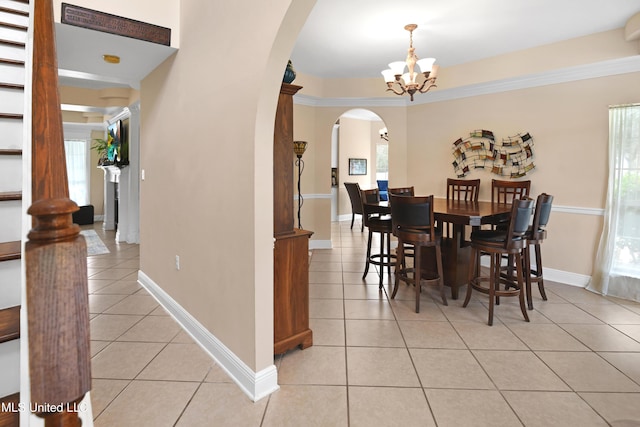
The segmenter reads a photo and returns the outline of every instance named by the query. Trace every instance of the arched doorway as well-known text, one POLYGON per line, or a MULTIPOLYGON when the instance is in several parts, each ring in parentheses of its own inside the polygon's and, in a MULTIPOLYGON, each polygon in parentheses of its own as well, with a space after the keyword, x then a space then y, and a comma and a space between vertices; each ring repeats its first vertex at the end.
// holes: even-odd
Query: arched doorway
POLYGON ((331 158, 332 181, 331 222, 351 219, 351 207, 348 195, 344 186, 344 182, 357 182, 362 189, 376 188, 378 179, 388 180, 388 139, 382 138, 385 134, 380 131, 387 128, 382 118, 372 111, 365 109, 353 109, 345 112, 337 119, 332 129, 331 158))

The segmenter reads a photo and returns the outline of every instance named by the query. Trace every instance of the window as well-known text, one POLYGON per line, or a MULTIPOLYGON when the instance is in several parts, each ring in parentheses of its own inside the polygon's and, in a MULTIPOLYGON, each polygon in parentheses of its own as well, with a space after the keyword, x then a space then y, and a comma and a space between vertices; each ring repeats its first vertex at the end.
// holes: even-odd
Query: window
POLYGON ((388 141, 384 140, 379 140, 376 145, 376 180, 388 180, 388 141))
POLYGON ((603 294, 640 301, 640 104, 611 107, 609 113, 609 177, 604 224, 593 275, 588 288, 603 294))
POLYGON ((628 275, 635 278, 640 278, 640 105, 634 108, 621 107, 624 111, 616 113, 624 115, 624 123, 619 124, 619 136, 615 142, 618 146, 613 173, 610 179, 613 179, 613 193, 618 205, 616 216, 617 225, 615 229, 615 247, 612 268, 613 273, 628 275))
POLYGON ((69 197, 79 206, 89 205, 89 172, 88 165, 89 159, 87 145, 87 140, 65 140, 65 153, 67 168, 67 173, 69 189, 69 197))

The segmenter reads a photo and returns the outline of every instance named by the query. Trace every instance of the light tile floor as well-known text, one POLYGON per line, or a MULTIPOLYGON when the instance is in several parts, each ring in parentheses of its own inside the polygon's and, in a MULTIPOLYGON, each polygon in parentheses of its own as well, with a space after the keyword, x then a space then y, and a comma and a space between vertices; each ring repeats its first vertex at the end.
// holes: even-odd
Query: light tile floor
POLYGON ((444 307, 434 289, 424 289, 419 315, 414 312, 414 292, 403 283, 395 300, 390 300, 388 283, 379 291, 376 270, 371 271, 364 284, 361 277, 367 235, 345 222, 332 225, 334 249, 313 251, 310 267, 310 325, 314 335, 314 345, 306 350, 294 350, 276 357, 280 390, 254 404, 136 282, 139 259, 138 245, 114 244, 114 232, 103 232, 100 224, 93 225, 112 253, 88 258, 92 344, 93 406, 96 426, 352 426, 640 426, 640 304, 598 296, 581 288, 546 282, 548 300, 542 301, 536 291, 531 323, 525 323, 514 299, 503 298, 492 327, 487 326, 487 296, 477 294, 467 308, 462 308, 462 300, 452 300, 444 307))

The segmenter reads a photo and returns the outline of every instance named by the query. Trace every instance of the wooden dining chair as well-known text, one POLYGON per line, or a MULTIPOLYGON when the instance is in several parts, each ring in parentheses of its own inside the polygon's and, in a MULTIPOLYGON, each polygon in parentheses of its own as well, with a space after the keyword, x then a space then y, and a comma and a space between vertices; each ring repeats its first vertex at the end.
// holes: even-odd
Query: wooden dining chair
POLYGON ((394 288, 391 296, 392 300, 397 293, 400 280, 409 284, 413 284, 415 288, 415 310, 418 314, 420 307, 420 297, 422 285, 433 283, 437 284, 444 305, 448 305, 444 289, 444 282, 441 249, 441 239, 436 231, 434 215, 433 196, 416 197, 402 196, 390 193, 390 200, 392 227, 393 233, 398 239, 398 250, 396 259, 395 278, 394 288), (404 267, 404 248, 406 244, 414 247, 414 264, 412 268, 404 267), (423 263, 423 251, 428 251, 434 256, 433 264, 435 268, 428 269, 423 263))
POLYGON ((389 194, 393 194, 403 196, 413 196, 415 195, 413 186, 409 186, 405 187, 401 187, 389 188, 388 191, 389 194))
MULTIPOLYGON (((521 199, 529 196, 531 182, 530 180, 518 181, 509 181, 492 179, 491 194, 491 203, 511 204, 516 199, 521 199)), ((503 230, 507 228, 507 220, 504 220, 492 225, 492 228, 502 229, 503 230)))
POLYGON ((446 199, 449 200, 472 202, 476 202, 478 201, 480 185, 480 179, 466 180, 461 179, 447 178, 447 192, 446 199))
MULTIPOLYGON (((478 201, 480 185, 480 179, 466 180, 461 179, 447 178, 447 192, 446 196, 447 202, 457 202, 474 203, 478 201)), ((447 223, 442 223, 438 225, 443 234, 443 238, 447 239, 454 238, 454 228, 453 224, 447 223)), ((461 246, 469 246, 469 241, 465 240, 465 236, 461 236, 461 246)), ((474 229, 479 228, 475 225, 474 229)))
POLYGON ((391 253, 391 245, 390 241, 392 230, 392 222, 390 217, 381 213, 379 208, 380 196, 378 188, 374 189, 361 191, 361 198, 363 206, 363 221, 368 230, 367 250, 365 268, 362 279, 365 280, 371 264, 379 266, 379 288, 382 288, 383 282, 384 268, 387 267, 389 277, 391 277, 391 267, 395 265, 396 255, 391 253), (372 254, 372 247, 373 233, 380 233, 380 251, 376 254, 372 254), (385 248, 385 240, 386 242, 386 251, 385 248))
MULTIPOLYGON (((353 229, 355 215, 363 215, 363 210, 361 196, 361 190, 359 184, 350 182, 345 182, 344 184, 349 196, 352 210, 351 229, 353 229)), ((365 230, 364 229, 364 220, 361 225, 361 231, 365 230)))
POLYGON ((489 305, 488 326, 493 324, 494 305, 499 303, 499 297, 515 296, 519 298, 520 306, 524 318, 528 323, 529 319, 525 302, 525 288, 526 284, 523 269, 523 258, 527 244, 526 235, 528 230, 533 209, 533 200, 527 199, 515 199, 512 203, 510 219, 506 230, 474 230, 471 235, 471 253, 469 265, 469 282, 467 288, 467 292, 463 307, 467 307, 474 290, 489 295, 489 305), (513 256, 515 268, 515 278, 501 276, 501 260, 503 255, 513 256), (483 276, 478 266, 481 253, 489 254, 491 257, 488 275, 483 276), (501 282, 506 285, 504 290, 500 289, 501 282), (483 283, 487 283, 486 287, 483 283))
MULTIPOLYGON (((388 194, 393 194, 399 196, 414 196, 415 194, 414 186, 407 186, 405 187, 396 187, 388 189, 388 194)), ((414 258, 414 250, 413 245, 405 244, 403 250, 404 248, 403 255, 402 268, 406 268, 406 258, 414 258)))
POLYGON ((521 199, 529 196, 531 183, 531 180, 517 181, 509 181, 492 179, 491 194, 491 202, 496 203, 511 204, 514 199, 521 199))

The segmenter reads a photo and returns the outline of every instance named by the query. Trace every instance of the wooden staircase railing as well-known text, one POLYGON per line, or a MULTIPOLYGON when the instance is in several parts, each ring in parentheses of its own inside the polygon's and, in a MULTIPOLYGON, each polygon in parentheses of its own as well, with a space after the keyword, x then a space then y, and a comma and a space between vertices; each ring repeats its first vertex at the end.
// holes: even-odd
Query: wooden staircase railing
POLYGON ((86 259, 86 244, 78 226, 72 222, 72 214, 79 208, 69 199, 64 150, 64 139, 58 90, 57 67, 52 0, 37 0, 34 4, 32 98, 32 203, 27 212, 32 216, 32 225, 25 248, 31 404, 38 416, 44 418, 46 426, 79 426, 82 422, 74 410, 91 386, 88 298, 86 259), (61 412, 47 409, 63 407, 61 412))

